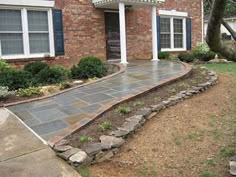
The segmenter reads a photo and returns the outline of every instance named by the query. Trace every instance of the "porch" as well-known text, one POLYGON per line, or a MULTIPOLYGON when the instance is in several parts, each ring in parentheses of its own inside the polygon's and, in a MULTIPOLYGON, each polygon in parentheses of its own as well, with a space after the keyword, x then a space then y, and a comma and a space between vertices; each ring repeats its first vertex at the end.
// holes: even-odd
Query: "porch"
POLYGON ((126 25, 125 10, 129 8, 138 8, 146 6, 150 6, 151 16, 152 21, 151 19, 152 25, 151 23, 152 29, 152 61, 158 61, 158 49, 157 28, 157 16, 156 7, 162 3, 166 1, 164 0, 121 0, 123 1, 117 0, 94 0, 92 1, 95 7, 98 8, 104 9, 105 12, 108 8, 111 12, 115 10, 118 12, 119 18, 119 35, 120 51, 120 55, 121 61, 120 63, 124 64, 128 64, 127 58, 127 54, 126 29, 126 25))

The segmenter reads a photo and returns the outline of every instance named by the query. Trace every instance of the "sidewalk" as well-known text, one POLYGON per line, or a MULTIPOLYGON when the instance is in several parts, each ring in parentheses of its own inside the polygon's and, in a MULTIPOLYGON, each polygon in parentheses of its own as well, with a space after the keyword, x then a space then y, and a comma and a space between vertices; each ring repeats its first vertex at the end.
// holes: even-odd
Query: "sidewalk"
POLYGON ((54 152, 38 138, 28 129, 27 129, 25 125, 13 115, 6 110, 2 108, 0 110, 0 166, 0 176, 3 177, 81 177, 78 173, 62 160, 56 156, 54 152))

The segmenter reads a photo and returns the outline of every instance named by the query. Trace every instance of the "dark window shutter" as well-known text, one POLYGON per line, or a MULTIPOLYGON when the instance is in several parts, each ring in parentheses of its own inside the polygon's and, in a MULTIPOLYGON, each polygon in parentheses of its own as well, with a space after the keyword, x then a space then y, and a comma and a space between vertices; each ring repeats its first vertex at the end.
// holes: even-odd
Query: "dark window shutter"
POLYGON ((186 31, 187 35, 186 33, 186 38, 187 50, 191 50, 192 46, 192 25, 191 18, 187 18, 186 21, 186 31))
POLYGON ((160 28, 161 30, 160 25, 160 16, 157 16, 157 41, 158 51, 161 51, 161 45, 160 32, 160 28))
POLYGON ((53 16, 54 32, 54 36, 55 50, 55 54, 56 56, 63 55, 64 55, 64 42, 63 27, 62 10, 58 9, 53 9, 53 16))

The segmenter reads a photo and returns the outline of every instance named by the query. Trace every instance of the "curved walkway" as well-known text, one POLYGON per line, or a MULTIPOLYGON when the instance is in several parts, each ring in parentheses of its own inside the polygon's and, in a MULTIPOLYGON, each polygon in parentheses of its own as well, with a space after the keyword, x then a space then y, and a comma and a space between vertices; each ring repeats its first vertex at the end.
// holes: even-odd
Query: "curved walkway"
POLYGON ((101 109, 106 107, 113 102, 129 96, 141 93, 146 89, 171 78, 180 76, 186 71, 186 67, 180 63, 168 62, 162 61, 158 62, 142 61, 132 61, 128 66, 125 72, 114 77, 82 87, 78 88, 56 96, 33 102, 6 107, 21 119, 34 131, 44 139, 47 140, 52 137, 69 128, 73 128, 75 124, 84 124, 91 120, 101 109))

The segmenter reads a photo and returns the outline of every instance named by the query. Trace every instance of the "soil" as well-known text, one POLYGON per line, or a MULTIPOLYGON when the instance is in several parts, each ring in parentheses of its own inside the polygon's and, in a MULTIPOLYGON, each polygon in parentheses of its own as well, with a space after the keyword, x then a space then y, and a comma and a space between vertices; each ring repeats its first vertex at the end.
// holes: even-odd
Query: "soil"
POLYGON ((120 104, 109 110, 102 115, 97 118, 90 124, 86 126, 82 129, 67 137, 70 143, 74 147, 80 147, 90 143, 99 142, 99 137, 102 135, 108 135, 112 131, 117 130, 117 128, 122 126, 125 121, 125 119, 134 115, 138 109, 152 105, 160 103, 162 101, 167 100, 170 96, 175 94, 192 86, 196 86, 197 84, 206 82, 206 70, 198 68, 192 70, 192 73, 188 77, 174 82, 170 84, 141 95, 140 96, 120 104), (111 123, 111 128, 105 131, 101 131, 99 127, 103 122, 107 122, 111 123), (131 112, 127 114, 122 114, 118 112, 119 107, 131 108, 131 112), (88 137, 93 141, 85 142, 80 142, 80 137, 88 137), (141 103, 141 106, 136 104, 141 103))
POLYGON ((236 86, 235 77, 228 75, 219 74, 219 82, 217 85, 203 93, 186 100, 174 106, 162 111, 155 117, 149 121, 148 120, 139 131, 131 137, 129 137, 126 143, 112 159, 108 162, 101 163, 90 166, 88 169, 93 177, 168 177, 216 177, 230 177, 228 163, 229 156, 236 152, 236 147, 236 86))

